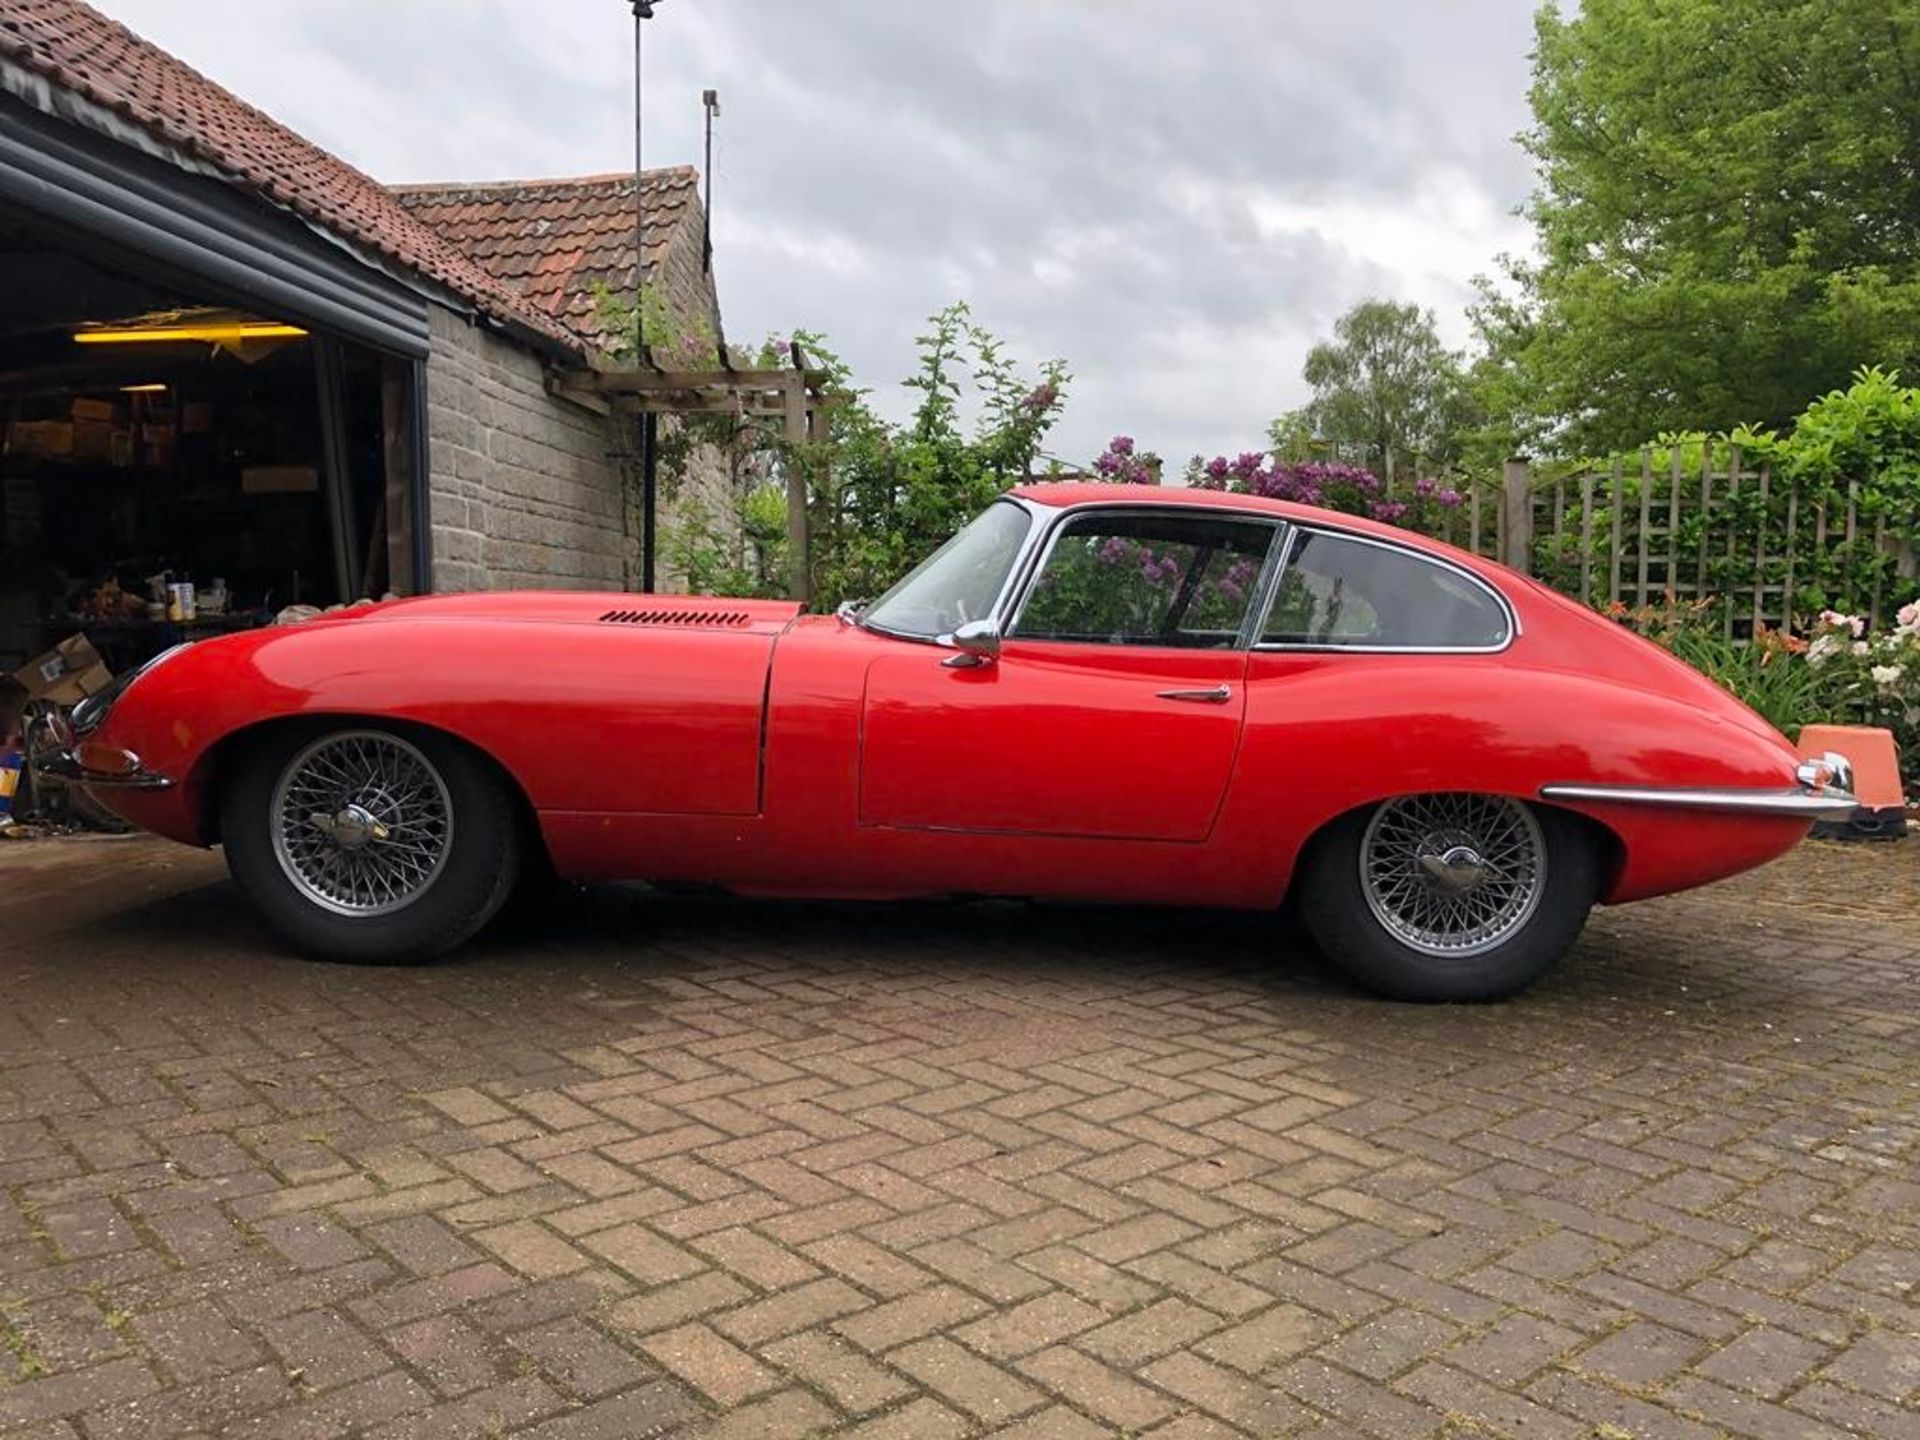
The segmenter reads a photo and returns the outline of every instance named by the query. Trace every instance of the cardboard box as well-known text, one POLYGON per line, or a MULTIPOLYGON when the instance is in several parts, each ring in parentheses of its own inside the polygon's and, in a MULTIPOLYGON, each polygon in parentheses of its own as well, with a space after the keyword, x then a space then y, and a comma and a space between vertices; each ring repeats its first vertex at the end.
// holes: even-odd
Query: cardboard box
POLYGON ((75 460, 106 462, 111 458, 112 429, 106 422, 94 420, 75 420, 73 424, 73 440, 72 453, 75 460))
POLYGON ((73 427, 71 421, 15 421, 8 429, 6 450, 8 454, 32 458, 59 458, 71 455, 73 446, 73 427))
POLYGON ((26 689, 29 699, 49 699, 61 705, 70 706, 106 687, 114 677, 85 636, 76 634, 13 672, 12 678, 26 689))
POLYGON ((114 419, 115 407, 112 401, 80 397, 75 397, 71 403, 70 417, 74 422, 110 422, 114 419))
POLYGON ((270 465, 244 468, 241 473, 241 487, 244 494, 311 493, 320 489, 318 469, 309 465, 270 465))

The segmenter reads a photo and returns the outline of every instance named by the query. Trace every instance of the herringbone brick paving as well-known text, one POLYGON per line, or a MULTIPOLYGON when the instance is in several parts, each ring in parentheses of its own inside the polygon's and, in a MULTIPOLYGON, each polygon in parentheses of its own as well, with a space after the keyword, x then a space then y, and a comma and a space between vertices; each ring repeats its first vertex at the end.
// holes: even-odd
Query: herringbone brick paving
POLYGON ((1698 894, 1598 915, 1574 956, 1533 994, 1502 1006, 1419 1009, 1365 1000, 1319 970, 1271 922, 1245 917, 990 906, 815 908, 595 891, 428 970, 351 970, 286 959, 255 925, 211 858, 151 842, 33 842, 0 853, 0 1436, 471 1437, 1134 1436, 1915 1437, 1920 1422, 1920 840, 1893 847, 1809 846, 1765 872, 1698 894))

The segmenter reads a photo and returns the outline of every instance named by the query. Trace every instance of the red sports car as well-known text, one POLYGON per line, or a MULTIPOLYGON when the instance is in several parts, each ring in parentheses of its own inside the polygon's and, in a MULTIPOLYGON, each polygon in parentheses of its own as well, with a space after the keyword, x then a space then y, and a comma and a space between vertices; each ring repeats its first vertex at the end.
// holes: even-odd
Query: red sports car
POLYGON ((1274 909, 1290 898, 1325 952, 1373 990, 1416 999, 1494 998, 1527 985, 1569 947, 1591 908, 1697 886, 1766 862, 1796 844, 1814 818, 1853 811, 1843 760, 1802 763, 1781 734, 1694 671, 1595 614, 1494 563, 1391 527, 1297 505, 1208 491, 1038 484, 1003 497, 876 602, 820 617, 776 601, 547 592, 449 595, 402 600, 176 649, 79 708, 47 765, 75 776, 129 821, 192 845, 222 844, 237 882, 281 936, 317 956, 376 962, 421 961, 461 943, 488 921, 522 873, 718 884, 740 893, 873 898, 989 894, 1274 909))

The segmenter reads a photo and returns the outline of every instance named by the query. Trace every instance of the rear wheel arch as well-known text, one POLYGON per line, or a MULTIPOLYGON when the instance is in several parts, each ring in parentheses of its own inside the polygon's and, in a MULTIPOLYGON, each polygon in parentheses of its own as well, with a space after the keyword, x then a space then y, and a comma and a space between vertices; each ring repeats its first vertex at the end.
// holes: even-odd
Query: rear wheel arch
MULTIPOLYGON (((1603 879, 1602 895, 1611 893, 1625 865, 1626 844, 1618 833, 1601 821, 1583 813, 1537 800, 1524 795, 1509 796, 1530 805, 1537 811, 1565 817, 1593 850, 1596 864, 1603 879)), ((1297 881, 1318 849, 1324 846, 1343 824, 1352 823, 1354 817, 1369 814, 1382 803, 1396 797, 1392 794, 1381 794, 1323 819, 1299 845, 1281 903, 1286 904, 1296 899, 1297 881)))
POLYGON ((1285 904, 1294 921, 1349 978, 1391 999, 1469 1001, 1503 998, 1531 985, 1572 945, 1592 905, 1609 889, 1623 850, 1614 834, 1586 816, 1510 793, 1426 790, 1374 798, 1331 817, 1316 829, 1299 851, 1285 904), (1441 870, 1411 882, 1389 877, 1385 891, 1376 889, 1377 875, 1415 875, 1407 845, 1422 846, 1421 867, 1439 861, 1467 877, 1457 891, 1441 870), (1492 902, 1460 898, 1486 884, 1492 902), (1376 862, 1391 868, 1369 877, 1376 862))

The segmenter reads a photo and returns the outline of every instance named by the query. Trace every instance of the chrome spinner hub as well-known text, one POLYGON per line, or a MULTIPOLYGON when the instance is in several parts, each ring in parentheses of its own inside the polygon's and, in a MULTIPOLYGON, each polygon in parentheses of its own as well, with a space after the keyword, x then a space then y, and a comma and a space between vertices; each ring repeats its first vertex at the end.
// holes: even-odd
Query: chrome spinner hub
POLYGON ((1423 849, 1416 861, 1431 886, 1448 894, 1464 894, 1473 890, 1487 878, 1487 865, 1481 854, 1470 843, 1443 843, 1445 848, 1423 849))
POLYGON ((311 816, 309 823, 323 834, 338 848, 351 851, 358 850, 375 841, 385 841, 391 834, 390 828, 360 803, 349 803, 333 814, 318 813, 311 816))

